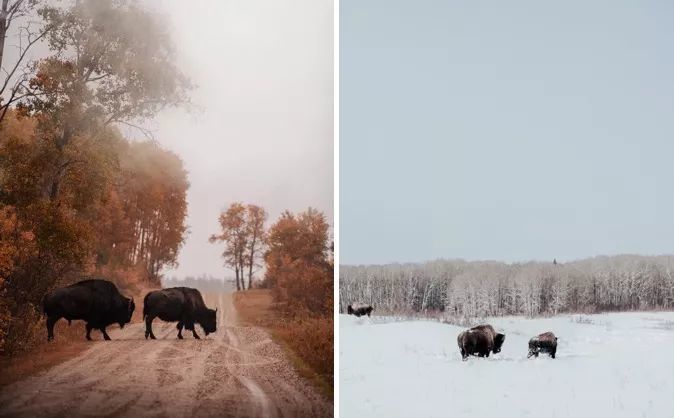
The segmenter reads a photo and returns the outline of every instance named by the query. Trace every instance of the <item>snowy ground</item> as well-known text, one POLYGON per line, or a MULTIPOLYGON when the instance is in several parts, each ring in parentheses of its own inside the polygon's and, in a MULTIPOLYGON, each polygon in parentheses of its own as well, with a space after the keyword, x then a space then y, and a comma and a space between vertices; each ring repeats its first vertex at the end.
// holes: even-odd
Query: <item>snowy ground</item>
POLYGON ((541 417, 552 418, 612 417, 674 417, 674 313, 639 312, 592 315, 568 315, 551 318, 531 319, 516 317, 495 318, 487 321, 506 336, 502 352, 486 359, 473 357, 462 363, 456 340, 463 328, 431 321, 391 322, 382 317, 360 318, 344 315, 340 316, 340 417, 541 417), (526 359, 529 337, 552 330, 559 338, 557 356, 554 360, 543 354, 538 358, 526 359))

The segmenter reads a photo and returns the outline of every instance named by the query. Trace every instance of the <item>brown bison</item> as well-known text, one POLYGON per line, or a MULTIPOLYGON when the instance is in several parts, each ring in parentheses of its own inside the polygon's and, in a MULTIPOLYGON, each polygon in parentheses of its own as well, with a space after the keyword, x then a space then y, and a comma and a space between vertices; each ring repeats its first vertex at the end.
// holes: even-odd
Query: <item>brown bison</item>
POLYGON ((372 311, 373 311, 373 307, 370 305, 354 304, 352 305, 348 305, 347 308, 347 313, 350 315, 354 315, 358 317, 366 315, 369 317, 372 311))
POLYGON ((177 322, 178 338, 183 340, 182 331, 183 327, 192 332, 194 339, 200 339, 195 329, 195 324, 201 325, 206 335, 216 332, 217 324, 217 310, 209 309, 205 304, 201 294, 197 289, 185 287, 173 287, 149 292, 144 299, 143 315, 146 325, 145 338, 156 339, 152 329, 152 322, 156 317, 167 322, 177 322))
POLYGON ((463 360, 465 360, 471 355, 476 355, 480 357, 488 357, 490 352, 499 353, 505 338, 505 334, 497 333, 491 325, 479 325, 463 332, 458 336, 457 340, 463 360))
POLYGON ((528 359, 532 356, 538 357, 540 352, 547 353, 554 359, 555 357, 557 346, 557 337, 551 332, 546 332, 530 339, 528 344, 529 350, 527 357, 528 359))
POLYGON ((56 289, 43 297, 43 311, 47 317, 46 325, 48 333, 48 341, 54 340, 54 325, 61 318, 65 318, 70 324, 72 320, 82 320, 86 322, 86 339, 91 340, 90 332, 94 329, 100 330, 105 340, 111 340, 105 328, 117 322, 121 328, 130 321, 135 307, 133 298, 125 298, 111 281, 96 279, 90 279, 81 281, 66 287, 56 289))

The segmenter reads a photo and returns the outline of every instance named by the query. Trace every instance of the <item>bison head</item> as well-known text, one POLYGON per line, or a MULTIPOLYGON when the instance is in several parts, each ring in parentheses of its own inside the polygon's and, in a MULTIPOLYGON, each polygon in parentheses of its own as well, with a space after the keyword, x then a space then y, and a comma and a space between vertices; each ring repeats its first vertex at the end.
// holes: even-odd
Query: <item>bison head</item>
POLYGON ((216 332, 217 324, 217 307, 215 310, 207 308, 200 322, 200 324, 204 330, 206 334, 212 333, 216 332))
POLYGON ((494 338, 493 354, 494 353, 499 353, 504 342, 505 338, 505 334, 497 333, 494 338))
POLYGON ((531 347, 530 345, 528 353, 527 358, 529 358, 537 354, 538 353, 538 349, 535 347, 531 347))
POLYGON ((538 341, 536 337, 534 337, 529 341, 528 345, 529 349, 528 353, 527 358, 529 358, 539 353, 539 349, 537 345, 538 341))
POLYGON ((129 299, 128 298, 124 298, 126 302, 125 305, 125 309, 119 314, 121 314, 118 322, 121 328, 126 324, 131 322, 132 315, 135 309, 135 304, 133 298, 129 299))

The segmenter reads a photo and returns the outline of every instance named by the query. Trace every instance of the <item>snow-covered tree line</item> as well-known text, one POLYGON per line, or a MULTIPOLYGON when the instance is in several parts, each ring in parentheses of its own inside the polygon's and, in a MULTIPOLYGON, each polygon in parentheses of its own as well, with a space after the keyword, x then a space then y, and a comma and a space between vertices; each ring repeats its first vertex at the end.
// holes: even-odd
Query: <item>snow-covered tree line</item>
POLYGON ((438 260, 424 263, 359 266, 340 266, 340 311, 345 312, 349 303, 358 302, 371 303, 379 313, 445 312, 452 315, 476 317, 522 314, 530 316, 568 312, 620 311, 625 310, 674 309, 674 256, 654 256, 621 255, 609 257, 605 256, 565 263, 532 262, 519 264, 509 264, 498 262, 468 262, 461 260, 438 260))

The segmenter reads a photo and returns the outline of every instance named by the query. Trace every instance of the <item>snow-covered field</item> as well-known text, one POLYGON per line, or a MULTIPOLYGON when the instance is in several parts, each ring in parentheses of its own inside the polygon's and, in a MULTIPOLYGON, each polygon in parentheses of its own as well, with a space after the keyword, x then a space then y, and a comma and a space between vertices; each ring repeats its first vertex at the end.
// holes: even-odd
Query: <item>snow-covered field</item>
POLYGON ((494 318, 487 321, 506 336, 502 352, 486 359, 473 357, 463 363, 455 340, 463 328, 432 321, 413 321, 393 322, 382 317, 362 318, 340 315, 340 417, 540 417, 553 418, 612 417, 674 417, 674 313, 637 312, 590 315, 569 315, 537 319, 514 317, 494 318), (553 331, 559 339, 556 360, 544 354, 537 358, 526 359, 528 338, 546 331, 553 331))

